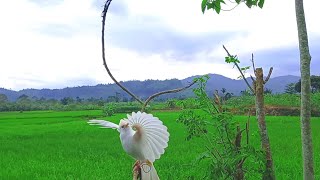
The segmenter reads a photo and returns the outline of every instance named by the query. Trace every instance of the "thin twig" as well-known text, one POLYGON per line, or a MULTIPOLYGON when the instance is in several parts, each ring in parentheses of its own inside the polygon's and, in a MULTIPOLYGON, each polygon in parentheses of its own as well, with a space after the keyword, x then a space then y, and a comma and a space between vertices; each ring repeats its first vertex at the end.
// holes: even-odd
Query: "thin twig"
POLYGON ((254 72, 256 71, 254 60, 254 56, 252 52, 252 56, 251 60, 254 72))
POLYGON ((144 103, 141 110, 143 112, 150 101, 156 97, 164 94, 173 93, 179 92, 189 88, 190 87, 196 83, 196 81, 194 81, 188 85, 184 87, 170 90, 168 90, 156 93, 152 95, 148 98, 147 99, 144 103))
POLYGON ((229 133, 227 129, 227 124, 225 125, 224 126, 226 133, 227 138, 229 142, 230 148, 232 148, 232 141, 231 141, 229 133))
POLYGON ((246 142, 248 146, 249 144, 249 138, 250 124, 250 116, 251 118, 250 109, 248 112, 248 119, 246 125, 246 142))
MULTIPOLYGON (((212 106, 216 111, 216 113, 220 113, 220 110, 215 106, 218 105, 216 101, 215 100, 214 98, 211 103, 210 103, 210 107, 208 107, 209 112, 210 110, 210 114, 215 114, 211 109, 212 106)), ((210 99, 207 94, 206 93, 206 98, 209 99, 210 99)), ((208 103, 207 103, 206 102, 207 106, 209 105, 208 103)), ((215 93, 212 94, 215 96, 215 93)))
POLYGON ((254 78, 250 75, 250 77, 254 84, 255 81, 254 78))
POLYGON ((237 3, 237 2, 229 0, 230 3, 237 3))
POLYGON ((216 103, 219 109, 218 113, 222 112, 222 102, 221 104, 222 99, 221 101, 220 98, 218 94, 218 90, 215 90, 214 94, 215 100, 214 98, 215 105, 216 103))
POLYGON ((237 166, 239 167, 237 168, 242 168, 243 164, 247 158, 248 157, 245 157, 241 160, 240 161, 237 166))
POLYGON ((103 17, 102 24, 102 34, 101 38, 102 42, 102 52, 103 64, 106 70, 111 78, 120 88, 126 92, 141 104, 144 104, 142 100, 141 100, 131 92, 115 79, 108 67, 106 62, 105 55, 105 49, 104 36, 105 26, 106 14, 108 10, 110 4, 112 0, 107 0, 104 6, 104 9, 102 13, 102 19, 103 17))
POLYGON ((264 84, 266 84, 270 78, 273 70, 273 68, 272 66, 269 70, 269 71, 268 75, 264 81, 264 84))
POLYGON ((222 9, 221 7, 221 11, 231 11, 236 8, 239 4, 236 5, 230 9, 222 9))
MULTIPOLYGON (((206 139, 207 144, 205 146, 210 153, 217 159, 218 162, 219 160, 216 155, 212 152, 210 148, 209 149, 207 145, 208 143, 217 154, 220 158, 221 159, 222 157, 218 150, 211 141, 208 135, 208 134, 205 133, 204 136, 206 139)), ((199 125, 197 123, 196 126, 200 129, 201 129, 199 125)))
MULTIPOLYGON (((249 83, 242 72, 239 66, 235 61, 234 63, 235 65, 241 74, 242 77, 253 94, 255 94, 254 90, 253 89, 250 85, 249 83)), ((223 46, 223 47, 227 53, 229 57, 233 57, 232 56, 228 51, 224 45, 223 46)))

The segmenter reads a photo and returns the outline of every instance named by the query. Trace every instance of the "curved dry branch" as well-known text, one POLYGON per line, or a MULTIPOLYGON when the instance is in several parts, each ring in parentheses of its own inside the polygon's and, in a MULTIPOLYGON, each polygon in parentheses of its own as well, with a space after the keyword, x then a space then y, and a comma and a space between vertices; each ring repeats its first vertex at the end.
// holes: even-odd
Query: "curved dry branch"
POLYGON ((123 90, 131 96, 141 104, 142 104, 142 110, 140 111, 144 111, 149 102, 154 98, 163 94, 171 93, 175 93, 181 91, 182 91, 190 87, 194 84, 195 84, 195 81, 187 86, 185 87, 159 92, 152 95, 144 102, 131 92, 125 87, 115 79, 110 70, 106 62, 105 53, 105 44, 104 39, 105 25, 106 15, 109 7, 112 0, 107 0, 105 3, 103 11, 101 17, 102 15, 102 34, 101 38, 102 42, 102 52, 103 64, 108 74, 115 83, 123 90))
POLYGON ((106 15, 109 7, 112 0, 107 0, 105 3, 103 12, 102 13, 102 19, 103 17, 102 24, 102 34, 101 38, 102 42, 102 52, 103 64, 106 70, 111 78, 120 88, 126 92, 141 104, 144 104, 142 100, 141 100, 131 92, 115 79, 110 70, 106 62, 105 53, 104 33, 105 29, 105 25, 106 15))
POLYGON ((189 88, 190 87, 196 83, 196 81, 194 81, 187 86, 180 88, 170 90, 164 91, 159 92, 152 95, 146 100, 141 110, 143 112, 147 106, 150 101, 156 97, 164 94, 173 93, 179 92, 189 88))
MULTIPOLYGON (((242 77, 249 88, 254 95, 255 93, 255 92, 245 77, 238 64, 239 63, 234 62, 235 65, 241 74, 242 77)), ((224 50, 226 51, 229 57, 233 57, 232 56, 228 51, 224 45, 223 46, 224 50)))

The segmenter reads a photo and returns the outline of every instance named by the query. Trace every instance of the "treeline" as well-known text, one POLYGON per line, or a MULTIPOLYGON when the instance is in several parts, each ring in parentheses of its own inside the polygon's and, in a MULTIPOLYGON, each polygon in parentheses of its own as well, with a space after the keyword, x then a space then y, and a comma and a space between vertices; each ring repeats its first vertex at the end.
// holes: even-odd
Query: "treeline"
POLYGON ((40 98, 34 97, 30 97, 24 94, 20 96, 17 100, 13 102, 9 101, 7 96, 3 94, 0 94, 0 111, 23 111, 46 110, 60 110, 64 111, 71 110, 90 110, 101 109, 106 103, 117 102, 126 102, 130 103, 131 99, 116 97, 118 96, 111 96, 106 99, 100 98, 98 99, 94 98, 84 99, 77 97, 75 99, 70 97, 66 97, 59 100, 51 98, 51 99, 40 98))
MULTIPOLYGON (((31 97, 24 94, 18 97, 16 101, 10 101, 8 97, 4 94, 0 94, 0 111, 23 111, 46 110, 56 110, 60 111, 77 110, 85 110, 110 109, 115 112, 119 112, 139 109, 140 105, 131 98, 126 97, 117 92, 113 95, 107 96, 107 98, 95 98, 93 97, 86 99, 78 97, 73 98, 71 97, 65 97, 61 99, 56 99, 52 98, 48 99, 44 98, 39 98, 35 96, 31 97), (108 105, 110 104, 117 104, 115 105, 108 105)), ((287 84, 284 94, 272 94, 272 90, 266 88, 264 92, 266 94, 265 99, 266 105, 292 107, 300 107, 300 81, 296 83, 287 84)), ((192 109, 196 109, 200 107, 194 100, 195 99, 183 95, 178 98, 167 99, 168 97, 161 96, 155 99, 152 105, 152 109, 184 109, 188 108, 192 109)), ((240 96, 235 96, 223 87, 221 90, 216 91, 220 96, 226 107, 245 109, 245 107, 254 105, 254 98, 248 90, 241 91, 240 96)), ((312 102, 312 107, 315 108, 320 109, 320 76, 311 76, 312 102)), ((213 91, 209 94, 213 95, 213 91)))
MULTIPOLYGON (((132 98, 127 98, 122 96, 118 93, 113 96, 109 96, 105 99, 101 97, 101 98, 97 99, 92 97, 88 99, 79 98, 79 97, 74 98, 70 97, 65 97, 59 100, 51 98, 51 99, 32 97, 30 97, 24 94, 18 97, 17 101, 9 101, 8 97, 4 94, 0 94, 0 112, 11 111, 24 111, 47 110, 67 111, 72 110, 93 110, 106 109, 106 106, 112 106, 115 112, 119 112, 131 110, 139 109, 140 105, 132 98)), ((159 104, 163 104, 167 100, 163 98, 157 98, 154 102, 155 107, 159 108, 159 104)))

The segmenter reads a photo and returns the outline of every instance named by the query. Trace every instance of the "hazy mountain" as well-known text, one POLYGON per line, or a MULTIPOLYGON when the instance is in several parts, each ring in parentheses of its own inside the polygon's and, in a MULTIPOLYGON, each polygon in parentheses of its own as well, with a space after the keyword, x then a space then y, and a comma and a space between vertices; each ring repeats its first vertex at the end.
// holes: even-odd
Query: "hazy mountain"
MULTIPOLYGON (((0 94, 4 94, 12 101, 16 100, 20 96, 24 94, 30 97, 30 98, 35 97, 39 98, 43 97, 47 99, 61 99, 65 97, 70 97, 75 98, 77 97, 87 99, 92 97, 95 98, 102 98, 106 99, 110 96, 119 96, 123 97, 130 98, 124 91, 114 84, 98 84, 100 85, 92 86, 70 87, 59 89, 27 89, 16 91, 0 88, 0 94)), ((182 87, 186 85, 191 82, 194 78, 200 76, 193 76, 180 80, 176 79, 166 80, 156 80, 134 81, 130 81, 122 82, 128 89, 137 95, 142 98, 146 98, 152 94, 161 91, 182 87)), ((212 92, 214 90, 220 90, 224 87, 227 91, 239 96, 241 90, 242 91, 248 88, 243 80, 237 80, 228 78, 221 75, 213 74, 209 74, 210 78, 207 85, 207 90, 212 92)), ((299 81, 300 77, 288 75, 289 76, 282 76, 271 78, 267 84, 265 88, 271 89, 273 93, 283 93, 287 84, 291 83, 295 83, 299 81)), ((169 94, 158 97, 165 99, 169 98, 188 97, 193 95, 192 91, 190 88, 189 90, 173 94, 169 94)), ((251 84, 251 80, 249 77, 248 80, 251 84)))
MULTIPOLYGON (((207 86, 210 89, 215 89, 220 90, 224 87, 227 91, 236 95, 239 95, 240 92, 246 89, 248 89, 246 83, 241 79, 237 80, 228 78, 224 76, 216 74, 209 74, 210 78, 208 81, 207 86)), ((295 83, 299 81, 300 77, 296 76, 289 75, 285 76, 282 76, 271 78, 270 79, 266 85, 266 88, 271 89, 273 93, 283 93, 285 90, 285 86, 290 83, 295 83)), ((181 80, 185 86, 188 82, 192 82, 192 79, 201 76, 193 76, 185 79, 181 80)), ((252 82, 251 78, 247 78, 247 80, 250 84, 251 86, 252 82)))

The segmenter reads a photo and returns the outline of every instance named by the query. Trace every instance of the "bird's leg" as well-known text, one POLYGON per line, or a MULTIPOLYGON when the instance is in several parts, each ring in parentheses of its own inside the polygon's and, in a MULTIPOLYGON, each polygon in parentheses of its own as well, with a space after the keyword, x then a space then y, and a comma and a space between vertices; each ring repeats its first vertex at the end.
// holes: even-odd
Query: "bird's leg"
POLYGON ((133 180, 138 180, 141 176, 141 170, 140 161, 138 160, 134 163, 133 168, 133 180))
POLYGON ((137 160, 136 161, 133 165, 132 167, 135 168, 137 166, 141 167, 140 166, 140 162, 141 161, 137 160))
POLYGON ((146 160, 146 164, 150 167, 152 167, 152 162, 151 162, 148 160, 146 160))

